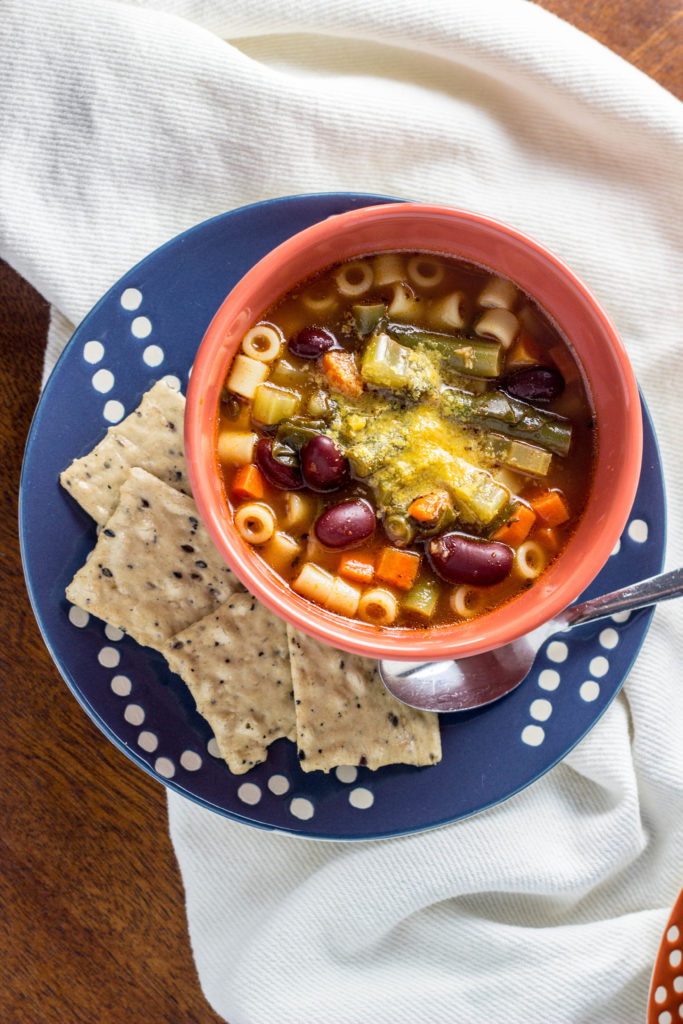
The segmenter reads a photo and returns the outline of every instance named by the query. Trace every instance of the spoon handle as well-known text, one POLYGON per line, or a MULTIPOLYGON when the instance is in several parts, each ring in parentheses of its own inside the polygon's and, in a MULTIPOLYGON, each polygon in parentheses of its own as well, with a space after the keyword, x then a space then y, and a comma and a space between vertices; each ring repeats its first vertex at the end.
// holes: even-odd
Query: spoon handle
POLYGON ((683 595, 683 567, 641 581, 622 589, 573 606, 567 613, 565 621, 568 626, 573 626, 622 611, 640 608, 683 595))

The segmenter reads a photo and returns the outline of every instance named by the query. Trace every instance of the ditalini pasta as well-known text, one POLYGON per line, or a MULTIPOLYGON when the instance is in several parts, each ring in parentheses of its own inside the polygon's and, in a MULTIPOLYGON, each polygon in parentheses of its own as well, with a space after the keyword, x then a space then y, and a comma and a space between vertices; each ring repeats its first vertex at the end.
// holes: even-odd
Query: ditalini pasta
POLYGON ((228 371, 221 398, 215 448, 227 504, 239 534, 298 596, 341 616, 357 619, 376 629, 409 629, 465 623, 513 600, 533 584, 562 553, 581 518, 591 486, 596 451, 595 428, 589 389, 569 341, 517 283, 478 267, 432 252, 375 252, 334 266, 294 287, 249 327, 228 371))

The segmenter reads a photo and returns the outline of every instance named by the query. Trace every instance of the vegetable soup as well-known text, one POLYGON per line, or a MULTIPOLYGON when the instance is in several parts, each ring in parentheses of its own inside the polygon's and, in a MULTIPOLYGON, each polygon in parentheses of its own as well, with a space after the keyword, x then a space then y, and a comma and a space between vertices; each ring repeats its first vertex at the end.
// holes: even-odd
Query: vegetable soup
POLYGON ((381 627, 420 628, 457 623, 488 612, 526 590, 563 551, 581 516, 591 489, 596 447, 593 413, 585 379, 568 343, 538 305, 511 282, 482 268, 444 255, 396 252, 375 254, 341 263, 298 285, 273 305, 245 335, 222 389, 216 448, 226 496, 238 532, 294 592, 336 613, 381 627))

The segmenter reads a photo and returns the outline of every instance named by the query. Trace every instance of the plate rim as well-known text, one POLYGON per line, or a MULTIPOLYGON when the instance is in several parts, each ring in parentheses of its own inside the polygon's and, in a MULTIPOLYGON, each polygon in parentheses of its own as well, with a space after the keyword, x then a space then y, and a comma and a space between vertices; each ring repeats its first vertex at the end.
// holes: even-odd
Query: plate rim
MULTIPOLYGON (((355 835, 320 832, 310 829, 303 831, 295 825, 290 828, 273 825, 219 805, 197 793, 191 792, 173 779, 163 777, 132 747, 123 740, 91 704, 67 667, 58 656, 44 622, 29 565, 26 513, 27 485, 32 447, 36 442, 45 410, 57 385, 58 368, 71 354, 72 346, 80 341, 79 331, 121 289, 121 283, 147 264, 187 238, 233 216, 257 209, 309 200, 360 200, 366 205, 401 201, 394 197, 358 192, 317 192, 276 197, 240 206, 216 215, 187 228, 150 252, 121 274, 79 322, 59 356, 39 396, 25 442, 19 483, 18 512, 20 550, 24 579, 35 621, 54 665, 81 707, 99 729, 126 757, 164 787, 216 814, 261 830, 320 841, 341 842, 366 842, 422 833, 456 823, 503 803, 535 783, 566 757, 600 720, 619 693, 637 658, 648 634, 655 608, 643 609, 641 634, 618 684, 604 706, 571 745, 534 775, 512 790, 465 813, 443 817, 429 824, 355 835)), ((652 418, 641 393, 641 410, 644 428, 649 426, 653 441, 656 467, 664 498, 661 528, 662 541, 658 559, 660 572, 664 564, 666 554, 667 520, 666 491, 660 452, 652 418)))

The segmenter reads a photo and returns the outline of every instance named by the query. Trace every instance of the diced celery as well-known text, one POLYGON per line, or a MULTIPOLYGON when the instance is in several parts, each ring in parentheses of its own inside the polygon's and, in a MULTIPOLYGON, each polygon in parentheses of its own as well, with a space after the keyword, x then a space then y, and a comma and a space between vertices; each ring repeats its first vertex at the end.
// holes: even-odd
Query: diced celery
POLYGON ((434 613, 440 592, 440 586, 435 580, 425 579, 416 583, 401 600, 402 610, 425 619, 431 619, 434 613))
POLYGON ((307 412, 312 416, 318 418, 329 418, 333 413, 335 408, 335 404, 330 395, 326 392, 322 390, 317 390, 310 395, 307 404, 307 412))
POLYGON ((489 524, 509 500, 509 494, 506 488, 499 484, 486 472, 460 458, 454 458, 450 464, 445 479, 449 490, 461 513, 484 525, 489 524))
POLYGON ((488 440, 492 451, 498 461, 521 473, 537 476, 546 476, 550 468, 552 460, 551 452, 528 443, 498 435, 490 434, 488 440))
POLYGON ((361 374, 365 381, 377 386, 395 389, 406 388, 410 382, 409 367, 407 357, 407 350, 387 335, 381 333, 374 336, 370 341, 364 353, 361 368, 361 374))
POLYGON ((301 400, 299 395, 269 383, 265 383, 257 387, 252 407, 252 417, 256 422, 266 425, 274 425, 282 420, 292 416, 297 412, 301 400))
POLYGON ((274 363, 270 372, 269 381, 276 384, 294 386, 302 384, 306 379, 309 369, 304 366, 300 366, 288 359, 281 358, 274 363))
POLYGON ((373 336, 367 346, 362 360, 361 375, 366 382, 374 386, 396 390, 408 390, 415 396, 439 387, 439 379, 437 371, 427 356, 420 352, 414 352, 399 343, 383 332, 373 336))

